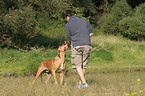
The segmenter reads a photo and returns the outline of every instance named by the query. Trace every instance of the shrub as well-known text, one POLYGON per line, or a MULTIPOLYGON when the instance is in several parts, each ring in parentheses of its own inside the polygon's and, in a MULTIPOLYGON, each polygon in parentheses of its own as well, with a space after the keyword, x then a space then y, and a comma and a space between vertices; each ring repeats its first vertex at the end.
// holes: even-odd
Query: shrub
POLYGON ((106 33, 109 34, 107 33, 112 34, 118 34, 118 22, 117 24, 118 20, 114 18, 116 18, 116 16, 111 14, 108 14, 104 15, 101 19, 101 27, 100 25, 101 29, 102 30, 106 33))
POLYGON ((27 47, 28 43, 28 40, 30 43, 29 39, 33 37, 37 34, 37 32, 35 28, 36 25, 35 14, 31 7, 29 5, 28 7, 19 9, 20 10, 16 9, 14 10, 10 9, 8 13, 3 17, 3 24, 0 46, 4 46, 6 45, 8 47, 19 47, 23 46, 23 48, 27 48, 28 46, 27 47))
POLYGON ((123 17, 130 16, 131 16, 133 12, 132 13, 132 9, 131 6, 125 1, 127 0, 118 0, 114 5, 111 10, 110 13, 116 16, 118 20, 119 18, 119 20, 122 19, 123 17))
POLYGON ((134 40, 144 40, 145 38, 145 23, 144 23, 140 20, 141 19, 136 17, 136 16, 132 17, 127 17, 122 20, 119 22, 119 26, 121 34, 125 37, 127 37, 134 40))
POLYGON ((142 4, 141 4, 137 7, 135 9, 135 16, 140 19, 144 24, 145 22, 145 3, 144 3, 142 4))
POLYGON ((101 26, 100 26, 102 30, 106 33, 108 33, 115 34, 115 35, 119 33, 119 27, 118 29, 119 21, 125 17, 133 15, 132 14, 132 10, 131 8, 126 1, 127 0, 120 0, 122 1, 117 1, 112 8, 110 12, 110 13, 107 14, 102 17, 99 22, 101 26))
POLYGON ((70 1, 66 0, 27 0, 29 1, 24 1, 25 4, 30 4, 37 13, 36 15, 37 19, 42 18, 46 19, 44 20, 50 20, 50 19, 54 20, 52 19, 57 20, 62 20, 61 15, 65 10, 68 6, 69 7, 70 4, 68 2, 70 1))
POLYGON ((123 34, 123 36, 127 37, 134 40, 145 40, 145 2, 144 4, 140 4, 139 6, 135 8, 135 12, 133 16, 131 17, 127 17, 123 19, 119 22, 119 26, 121 34, 123 34))

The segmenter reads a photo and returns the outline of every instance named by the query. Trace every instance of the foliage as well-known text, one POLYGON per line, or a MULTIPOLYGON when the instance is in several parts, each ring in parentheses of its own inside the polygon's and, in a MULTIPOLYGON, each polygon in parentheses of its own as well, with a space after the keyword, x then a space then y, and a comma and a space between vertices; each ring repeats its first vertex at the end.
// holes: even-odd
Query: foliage
POLYGON ((145 23, 145 3, 144 3, 142 4, 141 4, 137 7, 135 9, 135 17, 137 18, 144 23, 145 23))
POLYGON ((127 37, 134 40, 145 40, 145 9, 144 11, 145 7, 145 3, 140 5, 136 8, 135 9, 135 14, 134 12, 133 16, 129 17, 129 16, 120 20, 119 25, 120 31, 122 35, 123 33, 123 36, 127 37))
MULTIPOLYGON (((2 17, 5 13, 6 15, 7 11, 6 6, 2 0, 0 0, 0 10, 1 8, 0 13, 1 13, 0 17, 2 17)), ((0 19, 0 21, 1 21, 1 20, 0 19)))
POLYGON ((133 17, 127 17, 123 19, 119 22, 119 26, 121 34, 125 37, 127 37, 131 39, 138 40, 144 40, 145 36, 145 23, 141 22, 142 21, 138 19, 140 18, 136 18, 135 16, 133 17))
MULTIPOLYGON (((41 18, 45 18, 45 20, 53 19, 52 20, 54 19, 56 20, 60 20, 62 19, 61 15, 65 10, 65 9, 69 7, 69 1, 67 0, 29 0, 27 3, 31 5, 31 7, 32 5, 34 9, 37 13, 37 17, 38 19, 41 18)), ((26 3, 25 1, 24 3, 26 3)))
POLYGON ((100 26, 103 31, 110 34, 115 34, 115 35, 119 33, 119 26, 118 28, 119 22, 120 20, 125 17, 130 16, 132 15, 132 11, 131 7, 126 3, 128 2, 124 2, 127 0, 120 0, 122 1, 117 1, 112 8, 110 12, 110 13, 107 14, 102 17, 99 22, 101 26, 100 26))
POLYGON ((7 47, 12 47, 10 46, 15 47, 22 48, 23 45, 23 49, 26 49, 28 44, 28 43, 32 42, 29 40, 37 34, 37 30, 35 30, 36 22, 35 18, 35 14, 31 7, 32 6, 27 6, 29 7, 24 8, 17 10, 19 9, 12 9, 14 10, 10 9, 9 11, 10 12, 6 14, 3 18, 3 23, 2 28, 3 26, 1 37, 1 44, 0 46, 3 46, 7 45, 7 47))
POLYGON ((99 22, 101 24, 100 28, 106 33, 117 35, 117 34, 121 34, 125 37, 135 40, 144 40, 145 38, 145 16, 144 12, 145 14, 144 8, 145 10, 145 4, 142 4, 138 6, 138 7, 134 9, 134 12, 132 9, 126 1, 127 0, 119 0, 121 1, 117 1, 112 8, 110 12, 110 13, 107 14, 102 17, 99 22))
MULTIPOLYGON (((0 47, 6 47, 10 48, 10 47, 14 48, 14 47, 20 50, 26 50, 36 46, 38 47, 43 46, 47 47, 48 46, 55 46, 57 47, 56 43, 51 43, 51 42, 56 40, 57 39, 51 37, 53 33, 53 36, 56 31, 58 31, 59 33, 59 29, 64 28, 66 22, 63 16, 63 14, 66 10, 70 9, 74 11, 76 15, 83 18, 87 20, 93 25, 96 27, 99 27, 95 25, 100 25, 100 28, 106 33, 116 34, 120 33, 129 38, 135 39, 138 40, 143 40, 141 39, 145 37, 143 36, 135 36, 135 38, 129 37, 131 35, 124 34, 122 27, 120 28, 119 22, 125 18, 129 16, 131 16, 130 17, 134 15, 131 7, 129 6, 131 5, 135 6, 135 4, 137 5, 143 2, 139 1, 134 4, 129 0, 82 0, 31 0, 1 0, 0 3, 0 9, 1 7, 0 14, 1 12, 0 19, 0 47), (53 28, 58 29, 58 30, 52 31, 50 31, 54 29, 50 29, 53 28), (59 27, 57 26, 61 26, 61 28, 59 27)), ((144 6, 143 4, 133 10, 135 10, 135 16, 144 23, 144 6)), ((62 37, 58 36, 60 38, 58 39, 66 37, 64 36, 62 37)), ((139 24, 139 25, 143 26, 145 25, 139 24)))
POLYGON ((34 0, 26 1, 28 0, 20 1, 14 1, 8 2, 7 0, 5 1, 0 1, 1 5, 2 3, 1 7, 4 12, 2 12, 2 16, 0 16, 0 24, 2 25, 0 28, 1 33, 0 36, 0 47, 6 47, 11 48, 9 47, 15 48, 13 47, 20 49, 18 50, 26 51, 32 47, 44 44, 46 44, 42 46, 44 46, 48 45, 49 42, 45 43, 41 43, 49 38, 51 38, 52 37, 48 37, 44 39, 45 36, 39 35, 42 33, 38 34, 38 30, 42 27, 40 27, 38 22, 46 21, 47 19, 47 23, 50 20, 59 20, 63 22, 64 22, 60 14, 65 11, 65 8, 68 7, 68 3, 65 3, 65 0, 63 0, 63 2, 56 0, 34 0), (40 41, 41 40, 43 41, 40 41))

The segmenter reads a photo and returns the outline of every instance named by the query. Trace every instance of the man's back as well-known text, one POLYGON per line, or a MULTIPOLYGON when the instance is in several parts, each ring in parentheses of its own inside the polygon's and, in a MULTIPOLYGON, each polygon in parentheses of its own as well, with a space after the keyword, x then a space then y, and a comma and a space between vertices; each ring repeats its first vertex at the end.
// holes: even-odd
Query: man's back
POLYGON ((71 16, 70 19, 66 25, 66 27, 65 27, 68 38, 69 41, 70 39, 71 44, 72 42, 73 47, 80 45, 91 45, 90 39, 90 35, 89 35, 92 31, 93 33, 93 31, 90 25, 86 20, 82 18, 78 18, 77 16, 71 16))

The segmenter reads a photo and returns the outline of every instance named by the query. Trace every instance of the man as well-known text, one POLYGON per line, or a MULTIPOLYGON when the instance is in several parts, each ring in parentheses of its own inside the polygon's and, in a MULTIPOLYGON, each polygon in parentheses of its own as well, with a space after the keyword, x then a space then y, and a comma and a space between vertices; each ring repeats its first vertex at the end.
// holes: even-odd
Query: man
POLYGON ((74 16, 73 12, 70 10, 68 11, 67 11, 65 16, 67 21, 68 21, 65 27, 66 32, 68 40, 68 43, 65 45, 66 47, 67 50, 68 48, 69 47, 67 46, 72 45, 71 51, 72 53, 71 58, 72 68, 76 69, 79 75, 80 79, 79 83, 77 85, 78 89, 81 85, 82 82, 82 85, 83 89, 84 87, 88 87, 88 83, 87 85, 84 75, 86 67, 87 68, 89 61, 90 53, 92 46, 91 48, 91 43, 90 38, 93 34, 93 30, 90 24, 85 19, 77 17, 78 16, 74 16))

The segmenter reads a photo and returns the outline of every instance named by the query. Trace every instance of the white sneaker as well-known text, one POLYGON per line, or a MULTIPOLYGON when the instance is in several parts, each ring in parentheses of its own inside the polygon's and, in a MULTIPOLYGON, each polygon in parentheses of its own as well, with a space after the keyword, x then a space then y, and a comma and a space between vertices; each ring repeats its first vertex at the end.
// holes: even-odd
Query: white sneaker
POLYGON ((77 83, 77 88, 80 88, 81 86, 81 84, 79 83, 77 83))
POLYGON ((82 88, 85 88, 89 86, 87 85, 89 84, 85 83, 83 85, 82 83, 82 88))

